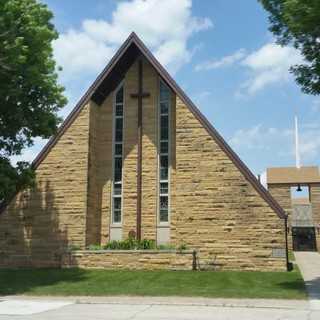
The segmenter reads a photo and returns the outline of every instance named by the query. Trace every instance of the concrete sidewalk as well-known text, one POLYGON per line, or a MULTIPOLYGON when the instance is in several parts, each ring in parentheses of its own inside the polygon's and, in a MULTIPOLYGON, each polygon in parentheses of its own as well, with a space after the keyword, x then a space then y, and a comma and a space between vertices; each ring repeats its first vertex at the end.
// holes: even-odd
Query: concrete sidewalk
POLYGON ((317 252, 296 252, 294 253, 296 260, 296 262, 299 267, 305 282, 307 291, 309 296, 310 300, 316 302, 318 301, 320 304, 320 254, 317 252))
POLYGON ((188 297, 180 297, 176 296, 164 297, 154 297, 132 296, 112 296, 108 297, 106 296, 102 297, 84 296, 55 297, 35 296, 17 296, 10 296, 0 297, 0 301, 22 301, 53 302, 62 303, 60 302, 78 304, 108 304, 112 305, 114 304, 137 305, 145 304, 152 305, 164 305, 187 306, 209 306, 224 307, 255 308, 268 308, 291 309, 310 309, 309 300, 297 300, 275 299, 240 299, 218 298, 188 297))
POLYGON ((229 319, 263 320, 280 319, 297 319, 301 320, 312 319, 310 320, 320 319, 320 308, 310 305, 308 301, 294 300, 238 299, 219 299, 168 297, 70 297, 66 298, 58 297, 55 298, 15 296, 16 297, 4 297, 0 303, 0 320, 28 320, 32 319, 37 320, 62 319, 60 320, 109 319, 116 320, 133 319, 140 320, 161 319, 180 320, 184 319, 188 320, 229 319), (19 304, 25 305, 29 303, 35 303, 34 313, 22 315, 4 314, 1 310, 5 310, 8 302, 12 313, 14 303, 17 303, 13 310, 19 310, 19 304), (47 306, 49 301, 51 308, 45 311, 43 309, 36 311, 42 303, 47 306), (55 302, 60 307, 55 307, 55 302))

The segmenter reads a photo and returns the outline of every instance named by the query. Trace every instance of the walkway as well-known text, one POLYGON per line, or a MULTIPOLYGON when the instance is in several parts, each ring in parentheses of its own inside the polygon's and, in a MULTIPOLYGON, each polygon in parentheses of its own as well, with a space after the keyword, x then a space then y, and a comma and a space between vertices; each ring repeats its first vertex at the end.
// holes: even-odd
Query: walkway
POLYGON ((320 305, 320 254, 316 252, 296 252, 294 253, 296 260, 296 262, 299 267, 305 282, 308 294, 310 299, 310 303, 320 305))
POLYGON ((214 319, 221 320, 236 320, 240 319, 251 320, 320 320, 320 309, 313 309, 306 300, 298 300, 226 299, 189 298, 171 297, 156 298, 140 297, 100 297, 95 298, 77 297, 67 298, 13 297, 2 297, 3 301, 0 300, 0 320, 50 320, 54 319, 65 320, 107 320, 127 320, 131 319, 138 320, 210 320, 214 319))

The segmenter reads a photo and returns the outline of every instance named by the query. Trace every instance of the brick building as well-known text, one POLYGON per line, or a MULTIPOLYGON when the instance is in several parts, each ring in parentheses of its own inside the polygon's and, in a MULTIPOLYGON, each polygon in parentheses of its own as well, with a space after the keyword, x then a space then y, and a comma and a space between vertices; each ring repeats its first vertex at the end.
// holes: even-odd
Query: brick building
MULTIPOLYGON (((255 270, 285 270, 286 262, 284 253, 285 245, 284 211, 232 150, 153 56, 137 36, 132 33, 63 123, 56 136, 51 139, 34 161, 36 172, 36 185, 34 189, 21 191, 2 211, 0 218, 0 265, 61 266, 61 254, 73 244, 83 249, 92 244, 104 244, 112 240, 126 239, 130 234, 142 239, 152 239, 159 243, 169 243, 175 246, 184 244, 191 250, 196 250, 198 258, 202 263, 215 260, 226 269, 255 270)), ((112 259, 112 252, 104 259, 112 259)))

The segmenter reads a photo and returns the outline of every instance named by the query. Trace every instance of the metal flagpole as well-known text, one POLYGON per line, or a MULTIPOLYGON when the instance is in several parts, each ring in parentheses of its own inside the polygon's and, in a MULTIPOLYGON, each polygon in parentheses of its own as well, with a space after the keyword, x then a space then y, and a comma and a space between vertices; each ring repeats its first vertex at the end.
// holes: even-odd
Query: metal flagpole
POLYGON ((300 161, 299 144, 298 127, 298 119, 296 115, 295 118, 295 148, 296 164, 296 168, 300 169, 301 165, 300 161))

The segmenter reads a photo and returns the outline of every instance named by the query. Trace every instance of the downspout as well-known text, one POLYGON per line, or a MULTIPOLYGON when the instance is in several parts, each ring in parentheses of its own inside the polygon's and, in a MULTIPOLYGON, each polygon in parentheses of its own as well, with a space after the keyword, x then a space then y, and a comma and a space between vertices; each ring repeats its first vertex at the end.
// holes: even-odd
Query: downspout
POLYGON ((286 214, 285 217, 285 242, 286 258, 286 265, 287 271, 291 271, 293 270, 293 266, 291 262, 289 260, 288 243, 288 214, 286 214))

